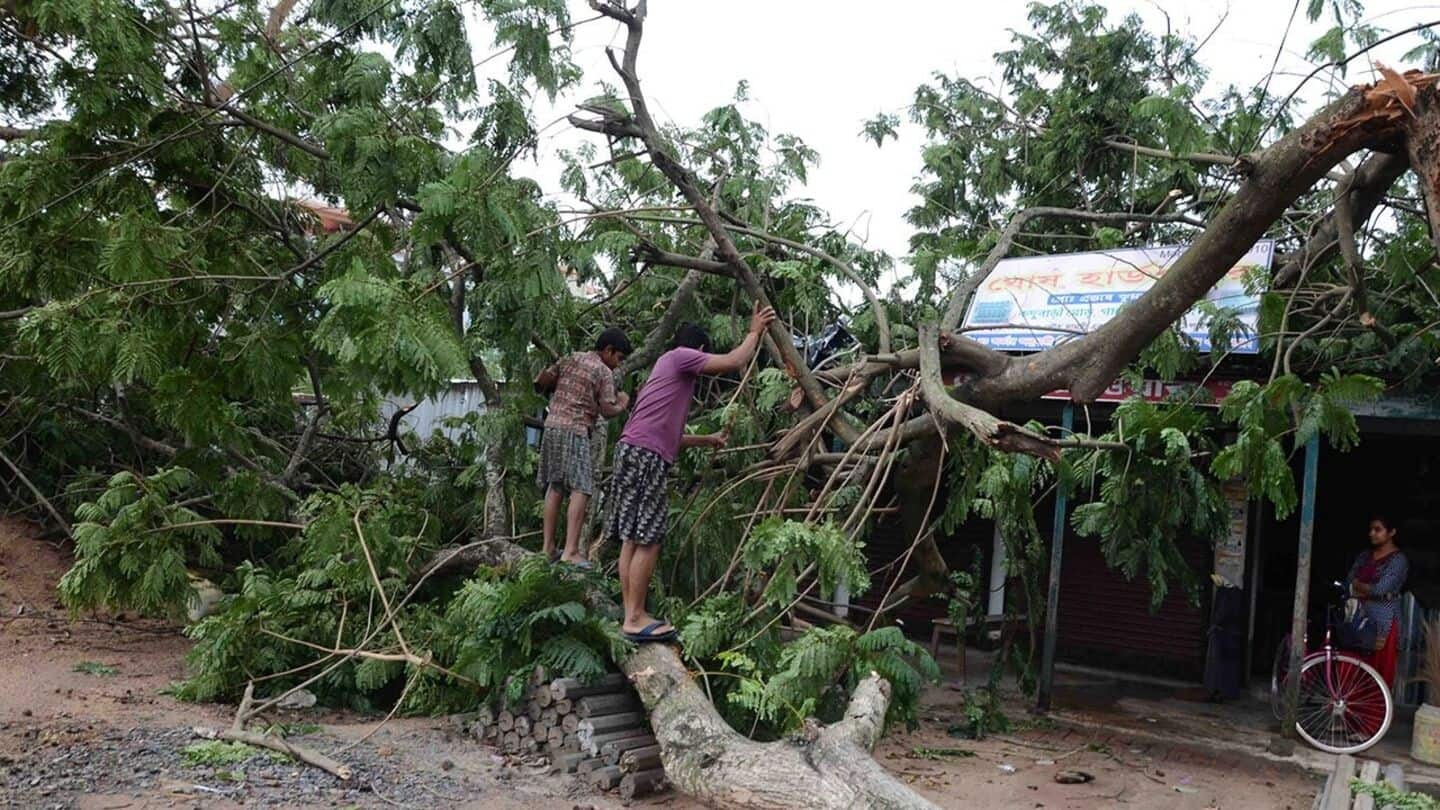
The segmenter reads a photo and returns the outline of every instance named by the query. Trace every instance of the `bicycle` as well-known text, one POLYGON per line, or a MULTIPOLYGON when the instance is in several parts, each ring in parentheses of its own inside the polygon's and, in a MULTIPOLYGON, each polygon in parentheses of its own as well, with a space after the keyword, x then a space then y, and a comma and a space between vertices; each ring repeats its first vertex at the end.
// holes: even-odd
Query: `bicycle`
MULTIPOLYGON (((1367 663, 1343 652, 1333 644, 1334 615, 1337 609, 1334 605, 1327 607, 1324 641, 1320 649, 1307 653, 1302 660, 1296 715, 1296 731, 1307 743, 1325 752, 1336 754, 1354 754, 1372 747, 1387 733, 1393 719, 1394 705, 1389 688, 1376 670, 1367 663)), ((1277 719, 1283 719, 1284 694, 1289 675, 1291 635, 1287 634, 1281 641, 1272 667, 1271 700, 1277 719)), ((1334 583, 1343 593, 1345 589, 1341 582, 1334 583)))

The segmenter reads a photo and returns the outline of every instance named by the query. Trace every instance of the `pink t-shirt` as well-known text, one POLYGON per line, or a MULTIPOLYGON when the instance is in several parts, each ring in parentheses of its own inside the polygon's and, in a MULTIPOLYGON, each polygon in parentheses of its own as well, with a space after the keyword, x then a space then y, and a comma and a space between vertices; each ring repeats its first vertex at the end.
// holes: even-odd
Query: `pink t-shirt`
POLYGON ((659 358, 646 382, 639 391, 620 439, 624 443, 652 451, 671 464, 677 458, 681 439, 698 376, 709 355, 696 349, 680 347, 668 351, 659 358))

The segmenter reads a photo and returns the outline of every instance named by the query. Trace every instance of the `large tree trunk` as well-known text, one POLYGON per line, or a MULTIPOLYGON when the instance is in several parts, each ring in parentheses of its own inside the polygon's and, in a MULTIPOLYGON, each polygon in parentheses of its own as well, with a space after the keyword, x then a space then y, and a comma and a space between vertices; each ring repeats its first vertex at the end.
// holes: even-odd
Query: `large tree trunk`
MULTIPOLYGON (((869 674, 856 689, 842 721, 826 726, 808 720, 804 733, 783 741, 760 743, 747 739, 728 725, 695 682, 673 645, 643 644, 618 664, 634 684, 649 714, 667 778, 679 791, 718 807, 746 810, 774 810, 778 808, 809 808, 843 810, 937 807, 888 773, 869 753, 880 739, 890 699, 890 685, 876 673, 869 674)), ((506 540, 483 540, 469 546, 474 561, 492 567, 509 567, 532 553, 506 540)), ((605 594, 593 590, 589 600, 596 608, 615 608, 605 594)))
POLYGON ((881 736, 890 697, 889 684, 873 672, 856 688, 843 720, 826 727, 810 722, 802 735, 778 742, 756 743, 737 733, 724 721, 689 674, 673 647, 648 643, 622 661, 622 668, 631 679, 649 711, 667 778, 681 791, 718 807, 769 810, 780 808, 934 808, 932 804, 885 771, 869 753, 881 736))

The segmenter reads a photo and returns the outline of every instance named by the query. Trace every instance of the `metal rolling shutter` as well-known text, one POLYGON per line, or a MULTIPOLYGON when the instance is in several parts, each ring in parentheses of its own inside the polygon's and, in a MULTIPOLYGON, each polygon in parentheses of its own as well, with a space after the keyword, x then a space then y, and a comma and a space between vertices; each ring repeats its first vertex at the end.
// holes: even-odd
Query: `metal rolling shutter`
MULTIPOLYGON (((1203 677, 1208 624, 1208 588, 1199 607, 1191 606, 1184 593, 1172 586, 1158 612, 1150 612, 1150 586, 1142 577, 1131 581, 1106 566, 1097 540, 1072 535, 1067 536, 1062 568, 1057 645, 1060 659, 1074 663, 1196 681, 1203 677)), ((1203 577, 1212 566, 1212 550, 1208 541, 1182 540, 1181 553, 1193 571, 1203 577)))

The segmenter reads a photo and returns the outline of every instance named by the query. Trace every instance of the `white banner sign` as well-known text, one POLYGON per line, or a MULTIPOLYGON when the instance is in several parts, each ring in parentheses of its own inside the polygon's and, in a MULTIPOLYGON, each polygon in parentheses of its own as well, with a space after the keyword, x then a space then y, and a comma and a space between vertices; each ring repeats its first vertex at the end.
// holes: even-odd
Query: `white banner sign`
MULTIPOLYGON (((1141 297, 1189 246, 1170 246, 1003 259, 975 293, 964 321, 968 336, 998 350, 1039 351, 1094 330, 1115 316, 1123 306, 1141 297)), ((1244 280, 1250 273, 1270 270, 1274 246, 1272 240, 1262 240, 1254 245, 1205 297, 1210 303, 1237 313, 1245 332, 1235 336, 1231 347, 1217 348, 1243 354, 1258 354, 1256 335, 1259 296, 1246 292, 1244 280)), ((1194 308, 1181 320, 1180 329, 1198 344, 1202 352, 1210 352, 1209 318, 1194 308)))

